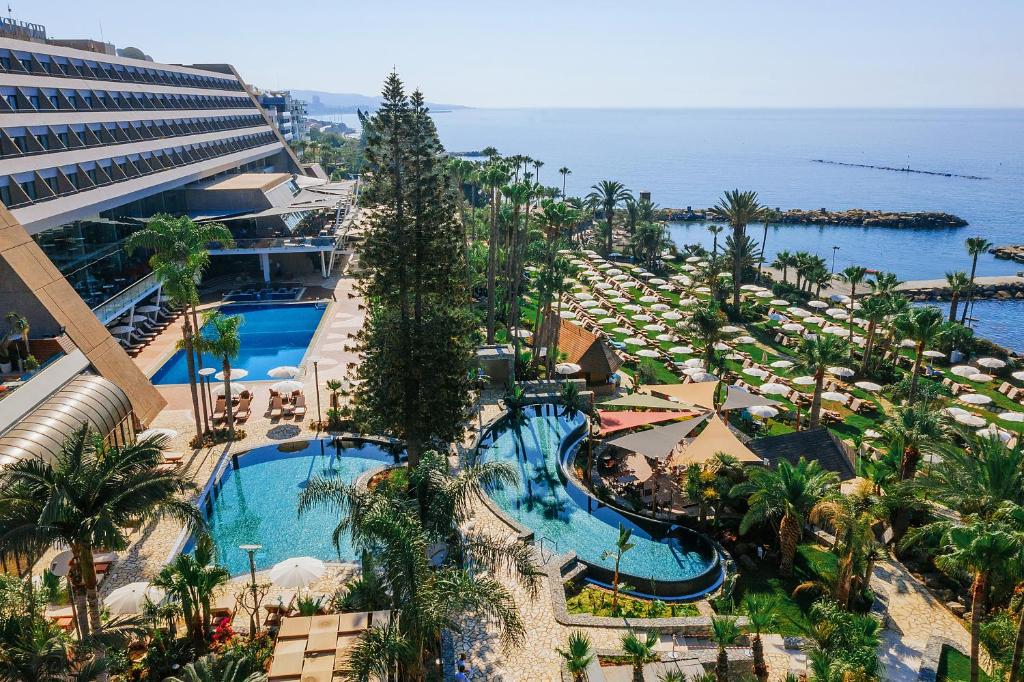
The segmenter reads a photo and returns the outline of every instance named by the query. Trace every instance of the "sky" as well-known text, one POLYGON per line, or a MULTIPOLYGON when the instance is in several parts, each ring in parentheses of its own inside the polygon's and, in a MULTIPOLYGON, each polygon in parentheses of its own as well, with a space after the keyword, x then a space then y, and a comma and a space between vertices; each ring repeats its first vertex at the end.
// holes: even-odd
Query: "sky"
POLYGON ((177 0, 169 4, 132 0, 51 0, 47 2, 10 0, 14 18, 45 24, 53 37, 102 37, 120 47, 137 46, 158 61, 177 63, 231 62, 249 83, 266 88, 288 88, 377 94, 385 75, 394 68, 408 85, 422 89, 430 101, 485 107, 1024 107, 1024 42, 1018 37, 1024 22, 1024 0, 742 0, 476 0, 377 0, 354 2, 347 0, 177 0))

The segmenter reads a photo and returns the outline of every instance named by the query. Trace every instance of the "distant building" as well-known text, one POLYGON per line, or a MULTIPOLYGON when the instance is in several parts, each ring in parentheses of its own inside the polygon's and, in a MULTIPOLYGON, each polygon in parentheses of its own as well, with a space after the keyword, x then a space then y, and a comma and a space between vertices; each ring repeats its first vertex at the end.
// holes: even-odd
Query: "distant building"
POLYGON ((260 91, 256 91, 259 102, 286 141, 291 142, 307 140, 309 136, 309 122, 306 102, 292 97, 289 91, 260 91))

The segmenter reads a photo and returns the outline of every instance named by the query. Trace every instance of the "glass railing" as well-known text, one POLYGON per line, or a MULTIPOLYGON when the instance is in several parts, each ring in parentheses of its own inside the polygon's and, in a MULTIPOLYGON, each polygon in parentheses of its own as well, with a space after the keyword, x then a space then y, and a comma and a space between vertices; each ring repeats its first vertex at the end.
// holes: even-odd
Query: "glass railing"
POLYGON ((155 273, 150 273, 92 309, 101 323, 106 324, 115 318, 132 305, 141 301, 151 294, 158 287, 160 283, 155 273))
POLYGON ((303 249, 316 248, 320 250, 329 250, 334 247, 339 237, 334 236, 326 236, 304 237, 297 236, 293 237, 250 239, 242 239, 236 240, 231 248, 225 248, 223 244, 216 242, 207 244, 207 248, 212 252, 225 252, 245 250, 256 250, 274 248, 290 248, 303 249))

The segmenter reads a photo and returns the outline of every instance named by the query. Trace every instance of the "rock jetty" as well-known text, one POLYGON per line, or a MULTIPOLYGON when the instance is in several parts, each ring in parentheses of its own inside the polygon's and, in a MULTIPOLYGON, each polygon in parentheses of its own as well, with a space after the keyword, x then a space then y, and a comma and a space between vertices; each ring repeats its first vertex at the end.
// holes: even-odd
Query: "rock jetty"
MULTIPOLYGON (((922 229, 958 228, 968 225, 967 221, 957 216, 942 212, 902 212, 856 209, 833 211, 822 208, 815 210, 792 209, 782 212, 777 209, 778 217, 771 222, 776 224, 829 225, 922 229)), ((672 222, 700 222, 712 220, 710 209, 695 209, 688 207, 684 209, 665 208, 659 211, 659 219, 672 222)))
POLYGON ((989 252, 997 258, 1012 260, 1017 262, 1024 263, 1024 244, 1018 245, 1003 245, 992 248, 989 252))

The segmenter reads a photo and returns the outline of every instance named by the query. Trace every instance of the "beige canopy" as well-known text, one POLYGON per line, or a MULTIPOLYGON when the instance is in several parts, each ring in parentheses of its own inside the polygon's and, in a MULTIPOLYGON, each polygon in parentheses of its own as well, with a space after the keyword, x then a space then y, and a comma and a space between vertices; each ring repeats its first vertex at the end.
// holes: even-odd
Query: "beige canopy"
POLYGON ((627 458, 625 464, 632 472, 639 482, 645 482, 652 476, 653 472, 652 468, 644 455, 634 453, 627 458))
POLYGON ((615 407, 624 407, 643 408, 667 410, 684 410, 685 406, 679 403, 673 402, 665 399, 642 393, 635 393, 598 404, 600 408, 615 407))
POLYGON ((702 464, 714 458, 717 453, 723 453, 729 455, 744 463, 761 463, 761 458, 744 445, 729 428, 727 424, 715 414, 708 422, 704 430, 691 441, 681 452, 675 453, 669 458, 668 465, 674 467, 684 467, 694 463, 702 464))
POLYGON ((711 409, 715 409, 714 400, 719 385, 719 381, 711 381, 697 383, 656 385, 646 386, 643 390, 648 391, 655 396, 667 399, 675 398, 681 403, 711 409))

